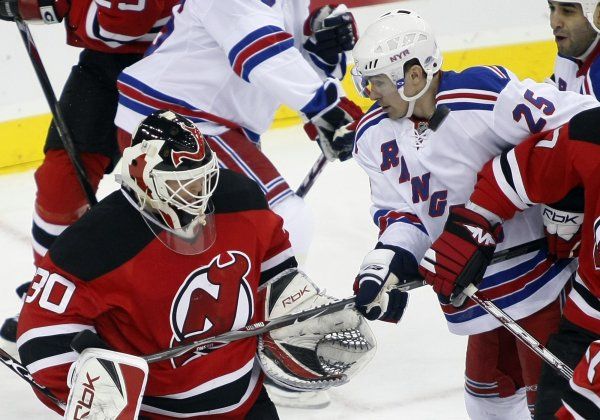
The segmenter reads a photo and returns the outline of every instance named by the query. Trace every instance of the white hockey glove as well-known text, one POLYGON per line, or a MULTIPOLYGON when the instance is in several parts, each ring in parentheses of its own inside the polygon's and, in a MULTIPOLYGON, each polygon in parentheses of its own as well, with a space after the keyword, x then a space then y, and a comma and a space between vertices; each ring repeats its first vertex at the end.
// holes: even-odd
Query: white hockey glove
POLYGON ((354 292, 356 296, 356 308, 369 320, 379 319, 387 322, 398 323, 401 319, 408 303, 408 293, 402 292, 396 288, 400 283, 399 277, 400 273, 409 274, 413 277, 417 277, 417 264, 415 259, 405 251, 401 254, 389 249, 379 248, 371 251, 366 255, 361 265, 360 270, 354 282, 354 292), (403 267, 410 266, 410 270, 403 267))
POLYGON ((583 223, 584 215, 582 212, 565 211, 556 209, 546 205, 542 205, 541 208, 545 233, 548 245, 548 252, 558 258, 573 258, 578 256, 581 240, 581 227, 583 223))
MULTIPOLYGON (((376 345, 374 336, 366 321, 355 310, 347 309, 327 315, 307 320, 285 327, 273 330, 259 338, 258 359, 266 375, 275 382, 287 388, 299 390, 310 390, 325 389, 345 383, 372 359, 376 345)), ((303 273, 295 269, 289 269, 263 285, 259 291, 265 302, 266 319, 275 318, 286 314, 299 312, 331 303, 334 299, 321 293, 317 286, 303 273)))
POLYGON ((146 361, 139 357, 109 350, 94 348, 88 348, 82 352, 77 361, 72 364, 68 374, 67 381, 70 391, 65 412, 65 419, 73 420, 78 419, 109 419, 130 420, 137 419, 148 374, 148 365, 146 361))

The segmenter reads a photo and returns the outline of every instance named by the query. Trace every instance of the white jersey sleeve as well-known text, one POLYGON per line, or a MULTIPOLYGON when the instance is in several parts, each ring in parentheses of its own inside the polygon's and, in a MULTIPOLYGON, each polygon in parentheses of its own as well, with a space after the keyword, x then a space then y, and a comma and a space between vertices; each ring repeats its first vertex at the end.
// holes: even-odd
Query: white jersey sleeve
POLYGON ((308 2, 301 0, 296 2, 249 0, 234 0, 224 1, 215 0, 211 1, 199 1, 196 7, 201 19, 209 33, 225 52, 231 67, 236 74, 244 80, 269 93, 280 101, 297 110, 302 110, 314 100, 323 84, 321 78, 304 58, 299 49, 303 22, 308 15, 308 2))
POLYGON ((374 222, 379 228, 379 242, 385 245, 389 245, 401 248, 411 253, 418 262, 432 242, 423 223, 414 212, 411 207, 390 183, 389 179, 385 177, 380 167, 380 157, 377 153, 379 148, 374 146, 379 138, 388 136, 393 139, 394 133, 386 114, 378 107, 373 107, 363 118, 356 129, 362 133, 354 151, 354 159, 367 174, 370 180, 371 196, 371 215, 374 222))

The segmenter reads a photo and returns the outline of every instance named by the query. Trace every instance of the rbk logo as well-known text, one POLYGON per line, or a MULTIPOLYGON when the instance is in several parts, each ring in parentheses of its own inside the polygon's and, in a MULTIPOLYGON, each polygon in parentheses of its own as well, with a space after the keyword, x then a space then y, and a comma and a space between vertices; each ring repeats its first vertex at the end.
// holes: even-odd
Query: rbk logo
POLYGON ((200 132, 197 127, 189 127, 183 124, 179 124, 181 128, 191 133, 193 138, 196 139, 196 149, 194 152, 182 151, 172 151, 171 156, 173 163, 176 168, 182 163, 182 159, 188 159, 194 161, 202 161, 205 157, 205 149, 204 138, 200 132))
POLYGON ((552 221, 562 224, 566 224, 579 225, 582 223, 580 215, 571 213, 563 212, 556 210, 554 210, 548 207, 544 207, 543 212, 543 216, 552 221))
POLYGON ((481 227, 470 226, 465 224, 464 226, 470 233, 473 238, 480 244, 488 246, 489 245, 495 245, 495 240, 489 232, 485 233, 481 227))

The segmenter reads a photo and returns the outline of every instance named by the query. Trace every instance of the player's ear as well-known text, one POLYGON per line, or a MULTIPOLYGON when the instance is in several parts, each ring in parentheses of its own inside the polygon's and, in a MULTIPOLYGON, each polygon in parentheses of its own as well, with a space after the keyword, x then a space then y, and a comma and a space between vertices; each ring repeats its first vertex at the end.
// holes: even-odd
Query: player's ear
POLYGON ((405 78, 406 82, 415 85, 417 85, 421 80, 426 78, 426 75, 422 67, 418 64, 413 64, 407 69, 405 78))

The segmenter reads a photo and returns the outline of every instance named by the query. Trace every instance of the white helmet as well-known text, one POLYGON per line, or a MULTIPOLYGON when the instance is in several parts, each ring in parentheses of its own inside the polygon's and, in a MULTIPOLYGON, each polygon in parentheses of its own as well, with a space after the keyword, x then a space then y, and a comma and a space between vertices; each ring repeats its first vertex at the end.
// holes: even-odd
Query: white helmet
MULTIPOLYGON (((600 33, 600 28, 596 25, 595 21, 594 16, 596 12, 596 8, 600 5, 600 0, 552 0, 558 3, 572 3, 580 4, 582 8, 583 14, 587 19, 595 30, 600 33)), ((597 12, 600 13, 600 8, 597 12)))
POLYGON ((368 84, 368 77, 383 74, 388 76, 395 83, 402 98, 412 104, 426 92, 435 73, 441 69, 442 61, 442 56, 428 23, 416 13, 408 10, 397 9, 380 16, 374 23, 369 26, 357 42, 352 52, 355 65, 352 72, 355 85, 360 94, 367 97, 366 88, 368 84), (410 98, 404 94, 404 66, 409 60, 417 59, 427 75, 427 83, 424 89, 410 98))
POLYGON ((211 231, 210 240, 205 234, 214 228, 207 225, 209 199, 215 190, 218 180, 219 170, 216 156, 194 123, 186 118, 171 111, 159 110, 148 116, 141 122, 132 138, 132 145, 123 151, 121 181, 136 198, 137 204, 151 230, 168 246, 177 252, 188 254, 202 252, 208 243, 214 241, 211 231), (184 248, 175 246, 177 242, 177 237, 183 238, 184 248), (197 238, 202 229, 204 237, 197 238))

